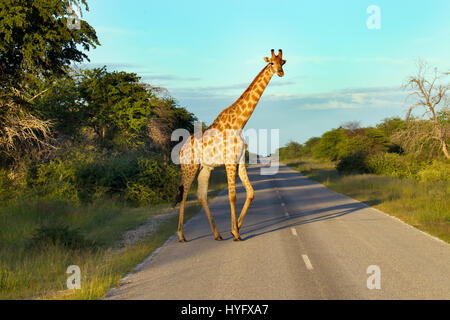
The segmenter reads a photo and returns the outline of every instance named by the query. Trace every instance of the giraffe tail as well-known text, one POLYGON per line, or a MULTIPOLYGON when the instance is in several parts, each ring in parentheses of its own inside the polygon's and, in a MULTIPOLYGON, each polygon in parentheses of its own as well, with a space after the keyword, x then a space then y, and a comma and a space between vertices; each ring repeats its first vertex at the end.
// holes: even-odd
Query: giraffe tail
POLYGON ((173 207, 175 207, 178 203, 182 201, 182 199, 184 191, 184 186, 183 184, 179 186, 179 190, 177 195, 173 204, 173 207))

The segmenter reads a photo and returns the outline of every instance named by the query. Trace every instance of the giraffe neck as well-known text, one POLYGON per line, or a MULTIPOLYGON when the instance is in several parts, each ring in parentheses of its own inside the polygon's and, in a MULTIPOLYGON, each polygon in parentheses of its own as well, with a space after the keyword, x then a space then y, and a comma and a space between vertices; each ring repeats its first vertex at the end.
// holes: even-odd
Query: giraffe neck
POLYGON ((229 107, 222 111, 210 127, 210 128, 227 129, 243 129, 253 112, 261 96, 268 84, 274 73, 271 68, 267 64, 255 78, 253 81, 240 97, 229 107))
POLYGON ((244 127, 251 116, 255 108, 272 77, 274 74, 270 65, 268 65, 262 69, 262 70, 255 78, 249 86, 233 105, 230 113, 232 116, 236 116, 236 126, 240 129, 244 128, 244 127))

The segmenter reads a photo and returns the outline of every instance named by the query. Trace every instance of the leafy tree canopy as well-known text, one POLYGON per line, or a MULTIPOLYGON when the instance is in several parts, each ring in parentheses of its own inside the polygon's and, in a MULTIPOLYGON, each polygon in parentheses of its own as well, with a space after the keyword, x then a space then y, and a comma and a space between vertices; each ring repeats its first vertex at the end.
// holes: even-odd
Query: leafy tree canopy
POLYGON ((89 59, 81 49, 87 50, 99 44, 95 30, 85 21, 80 20, 80 29, 69 28, 67 24, 67 18, 73 5, 88 8, 86 0, 1 0, 0 5, 0 78, 2 86, 13 85, 23 79, 26 75, 42 77, 64 73, 67 66, 72 62, 81 62, 89 59))
POLYGON ((321 158, 326 158, 332 160, 337 160, 339 156, 339 151, 338 144, 345 139, 346 135, 345 134, 345 130, 341 128, 331 130, 323 134, 320 140, 313 148, 313 152, 316 157, 321 158))
POLYGON ((146 125, 149 117, 153 116, 155 107, 152 103, 156 98, 144 85, 140 83, 140 78, 135 73, 117 72, 109 72, 108 72, 105 67, 82 71, 80 75, 80 95, 86 106, 87 118, 87 125, 94 129, 98 136, 103 140, 107 139, 110 140, 120 132, 125 142, 133 144, 140 135, 142 130, 146 125))

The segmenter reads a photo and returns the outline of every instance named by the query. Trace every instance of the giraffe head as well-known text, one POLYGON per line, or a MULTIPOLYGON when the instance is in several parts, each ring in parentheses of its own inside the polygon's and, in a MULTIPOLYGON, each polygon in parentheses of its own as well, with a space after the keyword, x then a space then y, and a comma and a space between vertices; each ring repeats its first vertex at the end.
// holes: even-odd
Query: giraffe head
POLYGON ((278 55, 275 55, 274 50, 273 48, 271 51, 271 58, 266 57, 265 56, 264 61, 271 65, 273 72, 278 74, 278 76, 282 77, 284 76, 284 72, 282 67, 286 62, 287 61, 282 59, 282 50, 280 49, 278 55))

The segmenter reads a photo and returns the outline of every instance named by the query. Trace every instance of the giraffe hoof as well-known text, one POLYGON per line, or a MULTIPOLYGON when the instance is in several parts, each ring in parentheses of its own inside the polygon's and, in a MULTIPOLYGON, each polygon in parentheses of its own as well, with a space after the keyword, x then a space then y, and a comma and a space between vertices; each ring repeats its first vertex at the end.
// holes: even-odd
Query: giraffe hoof
POLYGON ((242 241, 241 237, 240 237, 238 233, 237 237, 232 231, 231 234, 234 238, 233 237, 233 241, 242 241))
POLYGON ((221 241, 224 239, 219 235, 215 237, 215 240, 217 241, 221 241))
POLYGON ((180 238, 179 241, 181 243, 186 243, 187 242, 185 238, 183 237, 184 238, 180 238))

